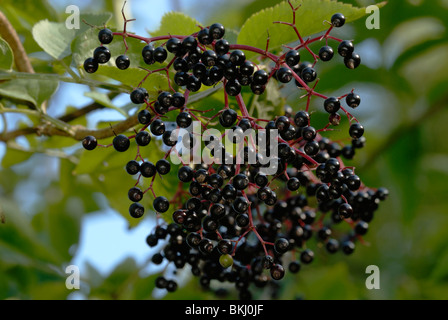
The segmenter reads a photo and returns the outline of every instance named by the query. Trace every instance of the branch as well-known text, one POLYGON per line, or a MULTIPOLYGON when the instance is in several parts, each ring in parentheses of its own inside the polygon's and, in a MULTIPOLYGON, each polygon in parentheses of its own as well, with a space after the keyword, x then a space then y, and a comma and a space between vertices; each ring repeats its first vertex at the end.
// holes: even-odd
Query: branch
POLYGON ((14 55, 14 58, 17 69, 19 72, 34 73, 34 70, 26 52, 23 46, 17 33, 5 15, 0 11, 0 36, 9 44, 14 55))
MULTIPOLYGON (((14 139, 18 137, 33 134, 39 135, 43 135, 47 132, 55 132, 55 130, 46 129, 44 130, 40 125, 35 127, 31 127, 18 129, 13 131, 7 132, 0 135, 0 141, 6 142, 14 139)), ((78 109, 70 113, 57 118, 57 120, 67 123, 69 123, 77 119, 94 111, 99 110, 106 108, 104 105, 94 102, 80 109, 78 109)), ((59 130, 57 135, 70 136, 69 134, 63 134, 63 130, 59 130)), ((111 92, 110 97, 112 99, 118 95, 116 94, 112 94, 111 92)))
POLYGON ((128 93, 133 90, 131 87, 123 84, 115 84, 103 82, 85 78, 75 78, 53 74, 35 73, 33 74, 21 72, 6 72, 0 71, 0 81, 3 80, 24 79, 27 80, 54 80, 68 83, 83 84, 88 86, 110 90, 124 93, 128 93))
MULTIPOLYGON (((92 130, 80 125, 70 126, 68 123, 93 111, 105 108, 106 107, 98 103, 93 103, 83 108, 75 111, 71 113, 55 119, 60 122, 66 124, 69 130, 60 130, 50 123, 46 125, 41 125, 34 127, 23 128, 8 132, 3 133, 0 137, 0 142, 7 142, 21 136, 33 134, 40 136, 58 136, 69 137, 79 141, 83 140, 86 136, 90 135, 94 136, 98 139, 104 139, 112 137, 116 134, 124 132, 132 128, 138 124, 138 116, 136 115, 130 117, 123 121, 108 128, 97 130, 92 130)), ((211 95, 222 88, 222 84, 194 95, 189 98, 187 105, 189 105, 205 98, 211 95)), ((111 98, 112 100, 115 94, 111 94, 111 98)))

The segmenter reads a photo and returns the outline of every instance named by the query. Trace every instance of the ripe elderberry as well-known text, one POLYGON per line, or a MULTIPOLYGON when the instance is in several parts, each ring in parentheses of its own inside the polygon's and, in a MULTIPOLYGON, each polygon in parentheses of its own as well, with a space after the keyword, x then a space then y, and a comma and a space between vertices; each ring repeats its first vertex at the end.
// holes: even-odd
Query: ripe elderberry
POLYGON ((103 29, 99 31, 98 37, 99 41, 103 44, 110 44, 113 40, 114 36, 112 31, 110 29, 106 28, 103 29))
POLYGON ((319 51, 319 57, 321 60, 326 62, 331 60, 334 56, 334 50, 329 46, 323 46, 319 51))
POLYGON ((107 48, 103 46, 99 47, 94 50, 94 54, 93 56, 94 60, 98 62, 99 64, 103 64, 107 63, 110 59, 111 58, 111 54, 108 48, 107 48))
POLYGON ((338 28, 342 27, 345 23, 346 19, 344 15, 340 13, 335 13, 331 18, 331 22, 332 26, 338 28))
POLYGON ((167 198, 160 196, 156 198, 153 203, 154 210, 160 213, 164 213, 168 211, 170 204, 169 206, 169 202, 167 198))
POLYGON ((224 37, 225 33, 225 28, 222 24, 218 23, 213 23, 209 28, 209 34, 211 35, 213 39, 220 39, 224 37))
POLYGON ((129 68, 130 66, 130 60, 128 56, 126 55, 121 55, 117 57, 115 62, 118 69, 123 70, 125 70, 129 68))
POLYGON ((90 58, 86 59, 83 66, 85 71, 88 73, 95 73, 98 69, 99 68, 98 61, 93 58, 90 58))
POLYGON ((98 145, 97 140, 95 137, 91 136, 87 136, 87 137, 83 139, 82 144, 85 149, 90 151, 94 150, 97 146, 98 145))
POLYGON ((117 152, 124 152, 128 150, 130 146, 130 141, 128 137, 124 135, 117 135, 113 140, 113 146, 117 152))

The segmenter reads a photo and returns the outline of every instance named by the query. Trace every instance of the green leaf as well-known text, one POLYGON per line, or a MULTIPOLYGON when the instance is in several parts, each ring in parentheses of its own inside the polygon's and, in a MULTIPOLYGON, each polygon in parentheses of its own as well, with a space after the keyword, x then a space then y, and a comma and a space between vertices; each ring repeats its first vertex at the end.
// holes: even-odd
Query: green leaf
MULTIPOLYGON (((71 55, 71 45, 76 36, 87 31, 90 27, 83 23, 80 25, 80 29, 68 29, 65 23, 51 22, 47 20, 42 20, 35 25, 32 30, 32 33, 35 40, 43 50, 55 59, 60 60, 70 55, 71 55)), ((111 13, 105 13, 101 14, 84 14, 80 16, 80 19, 87 22, 92 25, 101 25, 106 23, 111 17, 111 13)))
POLYGON ((76 34, 76 29, 68 29, 64 23, 51 22, 47 20, 42 20, 36 24, 33 28, 32 33, 35 40, 44 51, 57 60, 63 59, 71 54, 70 45, 76 34))
POLYGON ((58 81, 54 80, 35 80, 30 79, 26 80, 22 79, 16 79, 0 83, 0 96, 32 106, 39 109, 43 102, 49 99, 56 91, 59 85, 58 81))
POLYGON ((101 284, 97 283, 95 287, 90 292, 90 298, 109 299, 118 299, 127 300, 134 286, 134 284, 140 280, 138 273, 140 270, 135 260, 131 257, 127 257, 115 267, 115 269, 103 280, 101 284))
MULTIPOLYGON (((137 87, 142 80, 147 76, 148 72, 139 68, 129 68, 126 70, 119 70, 113 66, 105 65, 107 66, 101 66, 95 75, 96 76, 101 76, 121 82, 123 84, 133 88, 137 87)), ((148 76, 142 86, 147 90, 151 98, 157 97, 160 91, 167 91, 169 90, 167 78, 165 74, 158 72, 159 73, 154 73, 148 76)))
POLYGON ((47 207, 45 211, 33 217, 36 219, 38 215, 42 215, 45 228, 44 232, 48 239, 51 246, 58 254, 64 262, 69 262, 72 258, 75 252, 70 248, 79 242, 79 238, 81 226, 81 218, 84 212, 84 207, 82 199, 72 196, 68 196, 61 201, 47 207))
POLYGON ((0 60, 0 69, 4 70, 8 70, 8 71, 12 69, 14 61, 14 58, 13 53, 8 43, 4 40, 0 38, 0 56, 3 56, 0 60))
MULTIPOLYGON (((245 23, 242 28, 238 37, 238 43, 265 49, 269 31, 270 37, 269 50, 279 49, 282 45, 287 45, 299 39, 291 26, 274 23, 278 21, 283 22, 292 23, 292 11, 289 3, 285 1, 275 6, 262 10, 252 15, 245 23)), ((365 8, 361 8, 335 1, 325 0, 297 0, 291 2, 294 7, 301 6, 296 12, 296 25, 303 39, 309 36, 328 29, 328 24, 322 23, 326 20, 329 21, 334 13, 343 13, 349 23, 366 15, 365 8)), ((385 3, 376 4, 379 7, 383 7, 385 3)), ((247 53, 248 57, 253 56, 253 54, 247 53)))
POLYGON ((199 27, 200 23, 196 20, 180 12, 169 12, 163 15, 159 29, 150 33, 153 37, 157 36, 168 35, 187 35, 192 34, 199 31, 199 27))
POLYGON ((20 150, 11 148, 7 148, 6 151, 5 155, 2 160, 1 164, 3 168, 8 168, 15 165, 16 164, 21 163, 29 159, 33 154, 34 153, 24 150, 20 150))

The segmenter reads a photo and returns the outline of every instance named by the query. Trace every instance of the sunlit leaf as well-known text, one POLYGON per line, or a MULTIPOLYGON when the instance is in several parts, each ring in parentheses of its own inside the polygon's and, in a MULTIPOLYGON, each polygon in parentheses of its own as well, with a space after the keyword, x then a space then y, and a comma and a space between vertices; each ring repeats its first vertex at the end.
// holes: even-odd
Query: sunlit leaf
POLYGON ((159 29, 155 31, 150 32, 153 37, 157 36, 168 35, 187 35, 200 31, 199 27, 200 23, 194 19, 180 12, 169 12, 163 15, 159 29))
MULTIPOLYGON (((254 14, 246 21, 242 27, 238 37, 238 43, 265 49, 269 33, 269 50, 279 49, 283 45, 287 45, 298 40, 298 38, 293 28, 289 26, 281 24, 274 24, 274 22, 283 22, 292 23, 292 11, 289 3, 285 1, 275 6, 264 9, 254 14)), ((294 7, 300 6, 296 13, 296 25, 303 39, 309 36, 328 29, 328 25, 322 22, 330 20, 333 14, 338 13, 343 13, 349 23, 366 15, 366 8, 359 8, 351 5, 336 1, 324 0, 290 1, 294 7)), ((386 3, 381 3, 377 6, 382 7, 386 3)), ((249 57, 255 55, 248 52, 249 57)))

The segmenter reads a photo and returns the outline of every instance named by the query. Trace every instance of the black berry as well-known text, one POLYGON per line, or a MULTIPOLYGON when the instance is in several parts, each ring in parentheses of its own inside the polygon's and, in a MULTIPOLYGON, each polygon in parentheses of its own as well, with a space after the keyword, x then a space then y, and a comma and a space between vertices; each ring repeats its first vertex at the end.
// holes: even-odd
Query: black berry
POLYGON ((330 97, 324 101, 324 106, 325 109, 328 113, 333 114, 340 110, 340 106, 341 107, 339 99, 335 97, 330 97))
POLYGON ((95 73, 98 69, 99 68, 98 61, 93 58, 90 58, 86 59, 83 66, 85 71, 88 73, 95 73))
POLYGON ((144 214, 145 211, 143 205, 142 205, 139 203, 133 203, 129 208, 129 212, 131 216, 131 217, 136 218, 141 218, 144 214))
POLYGON ((352 92, 346 98, 346 102, 348 106, 354 109, 358 107, 360 105, 361 101, 361 97, 357 94, 352 92))
POLYGON ((300 63, 300 53, 296 50, 289 50, 285 56, 285 61, 288 66, 293 67, 300 63))
POLYGON ((131 93, 130 97, 132 102, 135 104, 141 104, 143 103, 148 99, 149 95, 146 89, 140 87, 131 92, 131 93))
POLYGON ((345 24, 346 20, 345 16, 341 13, 337 13, 332 16, 331 21, 332 25, 337 28, 341 27, 345 24))
POLYGON ((169 173, 171 169, 171 165, 170 164, 167 160, 163 159, 160 159, 156 164, 156 168, 157 172, 161 175, 165 175, 169 173))
POLYGON ((94 52, 93 58, 100 64, 104 64, 108 62, 110 60, 111 56, 111 54, 108 48, 103 46, 102 46, 95 49, 94 52))
POLYGON ((326 62, 331 60, 334 56, 334 50, 329 46, 323 46, 319 51, 319 57, 322 61, 326 62))
POLYGON ((126 166, 126 172, 131 175, 135 175, 140 172, 140 165, 137 161, 133 160, 132 160, 128 162, 126 166))
POLYGON ((165 213, 169 208, 169 203, 168 199, 162 196, 160 196, 156 198, 153 203, 154 210, 160 213, 165 213))
POLYGON ((135 138, 136 142, 139 146, 146 146, 150 143, 152 138, 151 137, 150 133, 146 131, 142 131, 138 133, 135 138))
POLYGON ((148 110, 144 109, 145 110, 141 110, 138 114, 138 120, 140 124, 145 125, 149 124, 150 123, 152 118, 151 114, 148 110))
POLYGON ((91 136, 88 136, 83 139, 82 144, 84 148, 85 149, 90 151, 94 150, 97 146, 98 145, 97 140, 95 137, 91 136))
POLYGON ((225 33, 225 28, 222 24, 218 23, 213 23, 209 28, 209 32, 213 39, 220 39, 224 37, 225 33))
POLYGON ((117 152, 124 152, 128 150, 130 146, 130 141, 128 137, 124 135, 117 135, 113 140, 113 146, 117 152))
POLYGON ((362 137, 364 133, 364 127, 360 124, 356 122, 351 125, 349 131, 350 136, 354 139, 358 139, 362 137))
POLYGON ((132 187, 128 192, 128 197, 131 201, 136 202, 137 202, 141 201, 143 197, 143 193, 141 189, 137 187, 132 187))
POLYGON ((123 70, 125 70, 129 68, 130 64, 130 60, 128 56, 126 55, 121 55, 117 57, 115 63, 118 69, 123 70))
POLYGON ((113 37, 114 37, 113 33, 110 29, 106 28, 103 29, 99 31, 98 37, 99 41, 103 44, 109 44, 113 41, 113 37))

